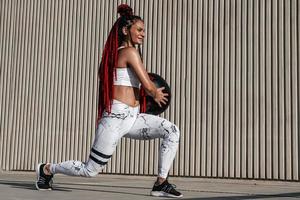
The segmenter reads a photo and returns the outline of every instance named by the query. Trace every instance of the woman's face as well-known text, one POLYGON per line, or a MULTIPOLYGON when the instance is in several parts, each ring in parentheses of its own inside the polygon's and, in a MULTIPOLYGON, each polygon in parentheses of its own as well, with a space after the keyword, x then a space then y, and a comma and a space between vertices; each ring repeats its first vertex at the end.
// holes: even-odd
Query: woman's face
POLYGON ((143 42, 143 40, 145 36, 144 22, 140 20, 137 20, 131 27, 129 31, 130 31, 131 40, 133 44, 134 45, 138 44, 142 44, 143 42))

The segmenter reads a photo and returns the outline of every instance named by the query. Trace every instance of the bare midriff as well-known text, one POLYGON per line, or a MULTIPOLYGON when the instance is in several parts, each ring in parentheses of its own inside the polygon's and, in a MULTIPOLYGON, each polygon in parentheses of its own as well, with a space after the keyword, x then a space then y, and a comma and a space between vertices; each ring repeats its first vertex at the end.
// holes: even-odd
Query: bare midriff
POLYGON ((114 99, 115 99, 124 103, 132 107, 135 107, 139 105, 139 89, 137 88, 132 87, 128 86, 114 85, 114 99))

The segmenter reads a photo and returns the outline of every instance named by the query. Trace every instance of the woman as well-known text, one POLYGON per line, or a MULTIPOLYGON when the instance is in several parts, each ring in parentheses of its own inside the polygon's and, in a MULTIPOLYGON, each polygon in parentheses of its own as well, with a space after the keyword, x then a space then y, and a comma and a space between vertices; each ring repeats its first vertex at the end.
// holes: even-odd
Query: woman
POLYGON ((150 79, 141 59, 140 53, 135 47, 143 43, 145 32, 143 20, 138 16, 132 15, 132 9, 124 3, 118 7, 118 12, 120 16, 112 28, 108 37, 102 57, 99 74, 100 78, 100 86, 98 112, 98 125, 94 141, 88 161, 84 163, 80 161, 66 161, 58 164, 50 163, 45 164, 40 163, 37 168, 37 175, 36 188, 40 190, 52 190, 52 176, 58 173, 75 176, 93 177, 99 173, 107 163, 113 153, 120 138, 125 137, 145 140, 159 138, 163 139, 160 151, 158 176, 150 195, 157 196, 182 197, 181 193, 175 190, 174 185, 167 182, 167 176, 172 163, 175 157, 178 146, 180 133, 177 127, 172 123, 160 117, 139 112, 145 110, 145 101, 140 101, 140 84, 144 89, 159 105, 167 103, 167 94, 162 92, 164 88, 157 88, 150 79))

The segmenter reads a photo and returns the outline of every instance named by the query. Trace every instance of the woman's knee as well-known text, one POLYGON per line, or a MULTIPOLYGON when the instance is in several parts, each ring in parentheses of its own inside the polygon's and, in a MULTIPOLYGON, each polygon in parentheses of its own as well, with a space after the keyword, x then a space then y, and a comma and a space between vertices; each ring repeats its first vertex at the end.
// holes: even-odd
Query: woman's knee
POLYGON ((91 170, 87 169, 85 172, 85 176, 89 178, 95 177, 98 173, 99 175, 99 172, 95 170, 91 170))
POLYGON ((180 136, 180 132, 179 128, 175 125, 173 123, 172 132, 172 138, 173 136, 177 143, 178 141, 179 143, 180 136))
POLYGON ((101 171, 108 162, 112 155, 113 151, 111 148, 101 149, 104 151, 101 151, 95 147, 94 146, 91 150, 91 152, 88 161, 86 165, 86 170, 85 172, 88 177, 92 177, 97 175, 97 174, 101 172, 101 171))
POLYGON ((84 176, 88 177, 89 178, 95 177, 95 176, 99 174, 104 166, 100 165, 96 163, 92 163, 94 162, 89 160, 87 164, 86 165, 84 172, 84 176))
POLYGON ((168 138, 170 140, 175 142, 179 142, 180 136, 180 131, 178 127, 174 124, 170 122, 164 125, 163 126, 165 132, 164 137, 164 138, 168 138))

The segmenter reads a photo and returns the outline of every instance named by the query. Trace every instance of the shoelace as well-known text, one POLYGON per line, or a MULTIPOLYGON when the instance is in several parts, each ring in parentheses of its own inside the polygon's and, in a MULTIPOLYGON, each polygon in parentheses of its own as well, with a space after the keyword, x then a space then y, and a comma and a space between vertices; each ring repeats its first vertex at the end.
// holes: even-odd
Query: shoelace
POLYGON ((171 190, 176 188, 176 185, 168 183, 168 184, 163 187, 162 190, 169 193, 171 190))
POLYGON ((38 182, 38 183, 43 184, 45 184, 47 181, 48 180, 44 177, 40 176, 38 182))
POLYGON ((50 183, 51 181, 51 177, 46 177, 40 176, 38 182, 38 183, 43 184, 52 184, 50 183))

